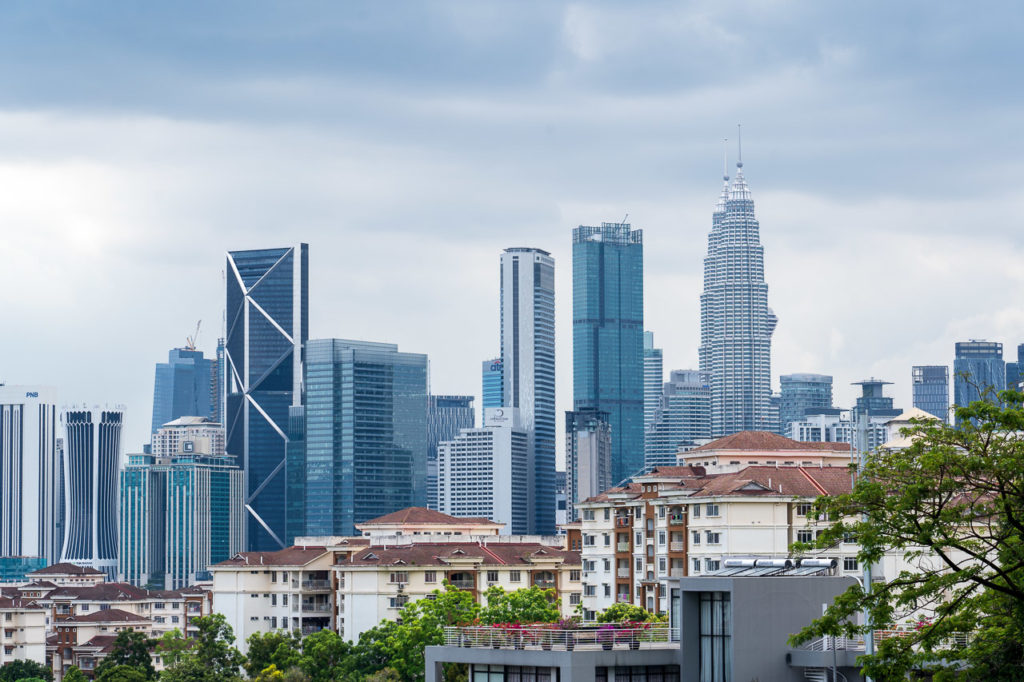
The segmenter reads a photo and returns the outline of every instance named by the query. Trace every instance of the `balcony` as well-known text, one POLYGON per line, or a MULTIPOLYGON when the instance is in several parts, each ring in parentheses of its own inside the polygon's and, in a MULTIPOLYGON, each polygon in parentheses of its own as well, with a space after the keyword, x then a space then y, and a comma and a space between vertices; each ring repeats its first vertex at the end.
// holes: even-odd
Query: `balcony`
POLYGON ((626 553, 630 551, 629 542, 619 542, 616 546, 616 551, 619 553, 626 553))
POLYGON ((685 541, 674 541, 669 543, 669 550, 673 552, 680 552, 685 551, 685 541))
POLYGON ((325 579, 312 579, 310 580, 306 580, 302 582, 302 589, 305 591, 329 591, 331 588, 330 581, 325 579))
POLYGON ((669 525, 683 525, 685 522, 685 518, 682 514, 675 515, 669 515, 669 525))
POLYGON ((475 590, 475 581, 471 579, 451 579, 449 581, 451 585, 458 589, 463 590, 475 590))
POLYGON ((680 567, 676 568, 670 568, 670 577, 676 578, 680 578, 685 577, 685 570, 680 567))
POLYGON ((329 613, 331 609, 331 605, 328 603, 320 603, 302 602, 302 611, 305 613, 329 613))
POLYGON ((617 568, 617 577, 624 578, 628 579, 630 576, 630 572, 629 568, 617 568))
POLYGON ((631 597, 629 593, 621 593, 616 596, 616 601, 622 603, 631 603, 632 601, 631 597))
POLYGON ((626 516, 619 516, 621 517, 616 517, 615 522, 615 527, 630 527, 631 523, 630 517, 626 516))
POLYGON ((511 626, 444 627, 445 646, 469 648, 566 651, 581 650, 625 650, 674 648, 679 645, 671 640, 669 624, 653 623, 632 627, 609 625, 566 630, 555 628, 548 624, 531 624, 511 626))

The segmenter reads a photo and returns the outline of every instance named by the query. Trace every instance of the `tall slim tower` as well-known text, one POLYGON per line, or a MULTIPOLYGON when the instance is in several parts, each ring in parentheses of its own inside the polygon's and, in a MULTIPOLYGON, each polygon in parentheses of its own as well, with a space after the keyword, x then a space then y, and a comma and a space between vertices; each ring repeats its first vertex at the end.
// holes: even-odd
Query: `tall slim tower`
POLYGON ((426 492, 427 508, 438 510, 438 446, 444 441, 452 440, 464 429, 472 429, 475 425, 475 411, 473 406, 474 396, 440 395, 428 395, 427 428, 427 484, 426 492))
POLYGON ((64 464, 66 520, 64 541, 61 561, 94 568, 105 572, 110 580, 115 579, 118 567, 118 475, 121 462, 121 437, 123 422, 123 408, 106 409, 81 407, 65 409, 61 416, 65 435, 64 444, 65 451, 64 464))
POLYGON ((247 544, 251 550, 273 550, 285 547, 287 492, 285 471, 289 407, 301 405, 302 347, 308 336, 308 245, 300 244, 292 247, 228 252, 226 272, 226 338, 227 390, 225 424, 227 453, 236 456, 243 470, 247 524, 247 544))
POLYGON ((643 353, 644 373, 644 441, 645 465, 648 461, 651 447, 651 437, 649 432, 653 425, 656 413, 661 403, 662 387, 664 374, 663 363, 663 349, 654 347, 654 334, 650 331, 644 331, 644 349, 643 353))
POLYGON ((759 240, 759 224, 755 217, 753 199, 742 172, 743 164, 739 159, 735 178, 730 186, 729 177, 725 174, 722 192, 713 214, 713 226, 709 235, 707 255, 704 260, 704 289, 701 295, 701 344, 699 350, 700 371, 710 374, 712 394, 712 434, 715 438, 746 430, 773 430, 769 406, 771 394, 770 367, 771 336, 778 320, 767 304, 767 285, 764 280, 763 248, 759 240))
POLYGON ((530 533, 553 534, 555 530, 555 323, 554 260, 548 252, 533 248, 508 248, 501 255, 501 355, 504 375, 503 379, 504 407, 518 408, 522 427, 530 434, 530 533))
POLYGON ((150 434, 154 433, 166 423, 183 416, 195 416, 208 417, 216 422, 219 409, 215 395, 219 391, 216 377, 217 361, 205 358, 203 352, 190 348, 175 348, 168 352, 168 363, 157 363, 155 371, 153 413, 150 434))
POLYGON ((612 480, 618 482, 641 470, 644 464, 644 353, 643 330, 643 256, 642 231, 623 223, 602 223, 600 227, 580 226, 573 230, 573 316, 574 410, 593 409, 606 413, 611 427, 612 480))

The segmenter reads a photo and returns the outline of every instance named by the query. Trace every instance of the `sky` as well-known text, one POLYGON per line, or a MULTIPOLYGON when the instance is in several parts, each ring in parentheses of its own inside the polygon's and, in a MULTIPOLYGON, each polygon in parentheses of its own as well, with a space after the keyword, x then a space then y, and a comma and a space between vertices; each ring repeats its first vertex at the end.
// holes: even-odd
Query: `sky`
POLYGON ((856 392, 850 383, 871 376, 888 379, 898 407, 909 407, 912 364, 952 364, 953 342, 975 337, 1004 342, 1010 360, 1024 337, 1024 196, 1020 189, 1024 10, 1017 3, 905 2, 278 2, 246 1, 210 3, 8 2, 0 10, 0 382, 57 386, 62 403, 126 404, 125 450, 137 452, 148 439, 154 368, 202 322, 199 347, 211 353, 223 323, 225 250, 310 244, 310 336, 386 341, 429 356, 431 389, 438 394, 480 394, 480 361, 498 354, 498 261, 506 246, 548 249, 556 259, 558 405, 571 409, 571 228, 624 218, 645 233, 645 324, 664 351, 666 369, 696 367, 703 254, 721 181, 724 147, 733 163, 736 124, 742 123, 744 168, 760 220, 770 304, 779 318, 772 349, 772 377, 799 371, 833 374, 837 405, 850 405, 856 392))

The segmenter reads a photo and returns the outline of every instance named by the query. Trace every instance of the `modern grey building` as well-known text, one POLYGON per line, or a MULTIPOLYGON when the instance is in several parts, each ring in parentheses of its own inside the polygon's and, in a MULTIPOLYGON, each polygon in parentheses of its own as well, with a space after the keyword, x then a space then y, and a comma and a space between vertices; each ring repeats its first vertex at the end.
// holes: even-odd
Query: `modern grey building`
POLYGON ((0 557, 40 557, 50 564, 58 562, 63 542, 63 472, 58 444, 58 412, 56 404, 56 390, 51 387, 0 385, 0 557))
POLYGON ((565 432, 566 444, 566 517, 568 522, 577 521, 576 505, 587 498, 600 494, 616 483, 612 477, 612 434, 607 413, 588 408, 566 412, 565 432))
POLYGON ((912 366, 912 396, 913 406, 929 413, 944 421, 949 421, 949 366, 912 366))
POLYGON ((548 252, 533 248, 515 248, 505 249, 501 257, 500 281, 501 299, 501 354, 503 370, 503 406, 518 409, 522 426, 530 435, 530 474, 529 505, 531 509, 529 532, 546 535, 555 533, 555 316, 554 260, 548 252))
POLYGON ((110 408, 64 408, 60 417, 64 433, 65 531, 61 561, 93 568, 104 572, 110 580, 115 580, 118 567, 118 475, 121 457, 121 441, 124 413, 123 407, 110 408))
POLYGON ((226 342, 224 351, 227 375, 225 428, 227 453, 238 456, 245 478, 248 549, 258 551, 276 550, 286 546, 287 493, 286 464, 290 407, 301 406, 303 345, 308 337, 308 248, 305 243, 291 247, 228 252, 226 268, 226 342))
POLYGON ((1006 370, 1003 358, 1003 343, 980 340, 971 340, 964 342, 956 342, 955 347, 954 374, 954 405, 965 408, 972 402, 983 399, 996 400, 996 393, 1005 389, 1006 370))
POLYGON ((590 408, 607 414, 612 436, 612 478, 618 482, 641 470, 644 464, 644 387, 643 288, 643 254, 642 231, 623 223, 606 223, 599 226, 579 226, 573 230, 572 250, 573 266, 573 385, 575 410, 590 408))
POLYGON ((402 352, 393 344, 337 339, 313 339, 306 343, 304 414, 297 425, 303 429, 302 447, 289 449, 288 465, 289 537, 356 535, 355 524, 407 507, 426 507, 428 420, 428 366, 427 355, 402 352))
POLYGON ((504 399, 503 366, 502 361, 499 357, 482 361, 482 400, 481 409, 502 407, 504 399))
POLYGON ((205 358, 202 351, 191 348, 177 348, 169 350, 167 363, 157 363, 155 371, 153 409, 150 434, 154 433, 163 425, 182 416, 199 416, 214 419, 219 411, 218 407, 220 386, 217 361, 205 358))
POLYGON ((670 381, 663 385, 660 401, 655 413, 654 421, 647 433, 647 458, 645 464, 647 468, 660 465, 675 466, 676 454, 711 440, 711 389, 708 376, 700 371, 688 369, 670 371, 670 381))
POLYGON ((428 400, 427 433, 427 507, 437 510, 437 487, 438 445, 443 441, 451 440, 463 429, 475 427, 474 396, 445 396, 429 395, 428 400))
POLYGON ((833 396, 833 377, 828 375, 801 373, 780 376, 781 394, 780 419, 783 429, 791 422, 800 420, 806 413, 807 408, 831 408, 833 396))
POLYGON ((774 430, 769 409, 771 390, 771 338, 778 320, 767 302, 768 287, 764 279, 764 253, 759 238, 759 224, 755 217, 753 200, 742 171, 743 163, 739 160, 735 179, 730 187, 727 175, 715 210, 704 265, 704 290, 700 297, 701 315, 700 370, 710 376, 712 393, 712 436, 716 438, 747 430, 774 430))
POLYGON ((644 331, 644 421, 645 443, 645 462, 647 458, 647 450, 646 435, 654 420, 655 413, 661 403, 662 385, 664 381, 663 354, 662 348, 654 348, 654 334, 650 331, 644 331))

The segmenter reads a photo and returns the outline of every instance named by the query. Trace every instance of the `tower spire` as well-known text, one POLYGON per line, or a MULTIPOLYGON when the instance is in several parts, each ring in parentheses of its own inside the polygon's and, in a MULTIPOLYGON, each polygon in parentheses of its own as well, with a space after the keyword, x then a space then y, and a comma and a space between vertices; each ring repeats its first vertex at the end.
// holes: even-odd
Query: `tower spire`
POLYGON ((737 124, 738 138, 737 136, 738 147, 738 151, 737 168, 743 168, 742 155, 742 145, 741 128, 741 124, 737 124))
POLYGON ((723 138, 723 180, 728 182, 729 178, 728 169, 727 152, 727 148, 728 138, 723 138))

